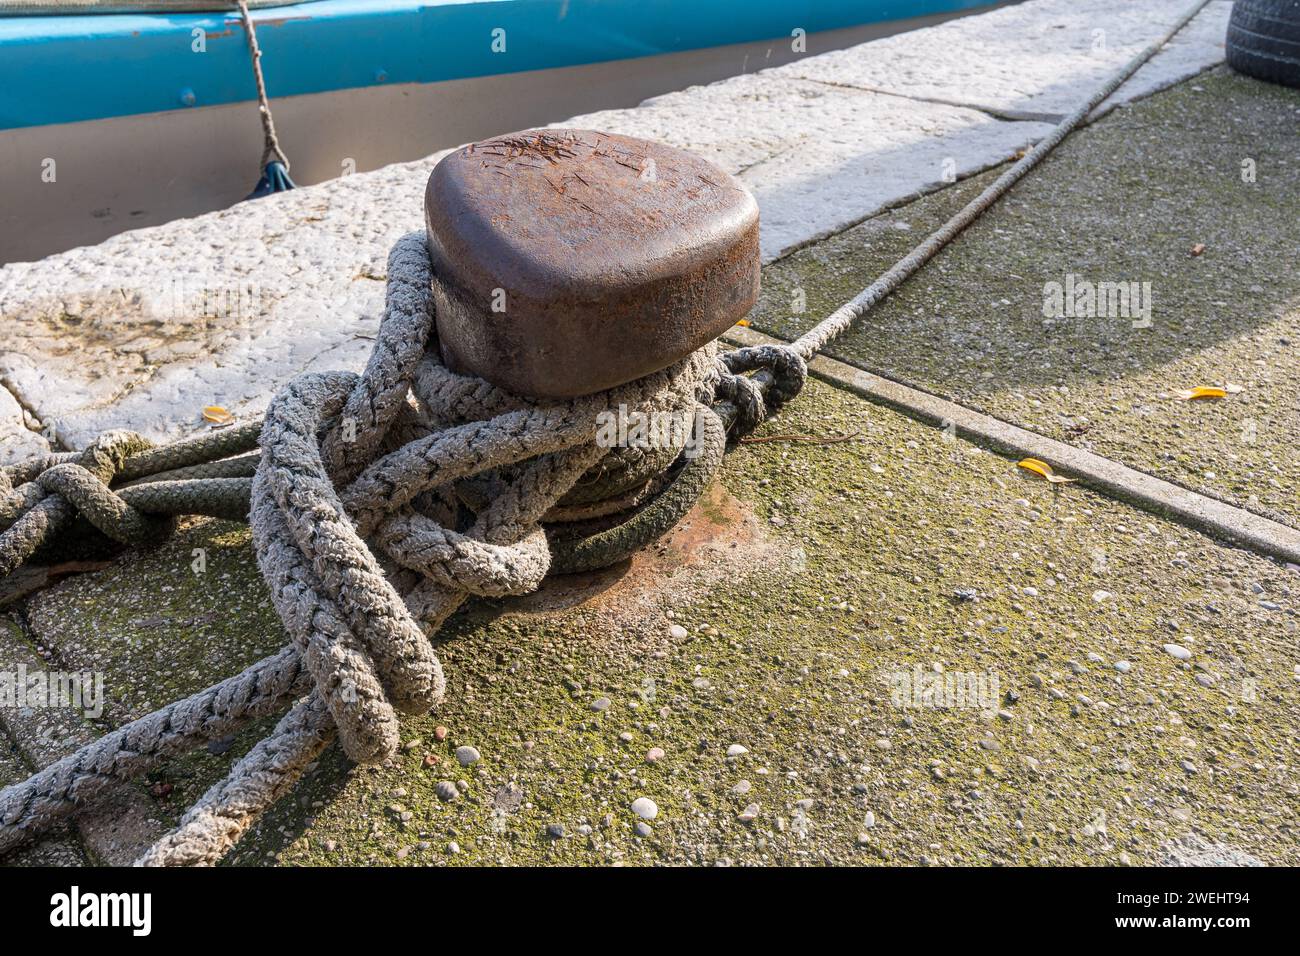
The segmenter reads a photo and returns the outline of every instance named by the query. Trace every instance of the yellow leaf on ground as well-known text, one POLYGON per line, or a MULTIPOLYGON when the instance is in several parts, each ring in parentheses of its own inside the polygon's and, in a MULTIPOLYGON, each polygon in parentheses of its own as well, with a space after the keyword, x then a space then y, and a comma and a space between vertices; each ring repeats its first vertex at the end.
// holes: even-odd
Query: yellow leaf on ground
POLYGON ((1227 396, 1228 392, 1225 388, 1210 386, 1198 386, 1191 389, 1178 392, 1175 397, 1183 401, 1212 398, 1222 398, 1227 396))
POLYGON ((742 319, 737 321, 736 325, 743 327, 750 327, 751 323, 748 319, 742 319))
POLYGON ((209 422, 215 425, 226 425, 230 424, 235 420, 234 415, 222 406, 213 405, 204 407, 202 413, 202 417, 209 422))
POLYGON ((1018 467, 1025 469, 1041 476, 1049 482, 1055 484, 1073 482, 1077 479, 1066 478, 1056 475, 1050 465, 1038 459, 1032 458, 1026 458, 1018 462, 1018 467))

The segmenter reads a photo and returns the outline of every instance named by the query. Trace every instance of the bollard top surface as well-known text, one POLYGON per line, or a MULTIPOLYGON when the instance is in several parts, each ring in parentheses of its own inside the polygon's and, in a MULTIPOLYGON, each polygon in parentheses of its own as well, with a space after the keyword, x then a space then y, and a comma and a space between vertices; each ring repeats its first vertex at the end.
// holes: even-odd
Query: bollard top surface
POLYGON ((747 313, 758 296, 758 204, 736 180, 707 161, 685 151, 639 139, 587 130, 550 129, 526 131, 474 144, 446 156, 432 172, 425 195, 439 337, 445 359, 453 369, 473 373, 516 393, 544 397, 566 397, 604 390, 671 364, 719 335, 747 313))

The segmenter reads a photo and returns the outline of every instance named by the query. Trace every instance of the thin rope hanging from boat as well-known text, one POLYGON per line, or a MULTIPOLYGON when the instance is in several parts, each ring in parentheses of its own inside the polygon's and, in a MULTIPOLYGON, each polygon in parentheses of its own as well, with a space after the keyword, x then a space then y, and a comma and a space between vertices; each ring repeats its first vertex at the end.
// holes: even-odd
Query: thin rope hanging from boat
POLYGON ((264 134, 264 147, 259 167, 259 179, 253 191, 248 198, 255 198, 292 189, 296 187, 289 175, 291 165, 278 140, 261 65, 262 52, 258 43, 255 29, 246 0, 236 0, 246 34, 257 92, 260 116, 264 134))

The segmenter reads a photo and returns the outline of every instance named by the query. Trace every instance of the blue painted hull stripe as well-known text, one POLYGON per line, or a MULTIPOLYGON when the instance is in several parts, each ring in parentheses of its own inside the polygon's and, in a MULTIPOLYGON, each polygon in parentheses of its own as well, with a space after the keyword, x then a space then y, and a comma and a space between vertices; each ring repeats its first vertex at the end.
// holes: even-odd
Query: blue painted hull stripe
MULTIPOLYGON (((577 65, 767 39, 788 42, 795 27, 810 32, 984 6, 987 0, 534 0, 319 0, 311 3, 254 10, 271 98, 397 83, 424 83, 577 65), (494 30, 504 30, 504 52, 493 52, 494 30)), ((0 18, 0 129, 47 125, 246 101, 256 98, 243 31, 237 15, 215 14, 130 14, 0 18), (196 30, 205 35, 205 51, 197 52, 196 30)))

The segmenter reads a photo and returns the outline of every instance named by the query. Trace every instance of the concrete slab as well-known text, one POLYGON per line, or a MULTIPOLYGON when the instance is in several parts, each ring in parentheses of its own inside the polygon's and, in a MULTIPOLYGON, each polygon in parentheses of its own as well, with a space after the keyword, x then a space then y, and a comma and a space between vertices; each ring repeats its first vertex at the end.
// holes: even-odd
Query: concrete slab
MULTIPOLYGON (((437 639, 449 680, 447 702, 435 715, 404 720, 405 750, 386 767, 350 769, 333 749, 237 849, 231 863, 442 864, 1157 863, 1188 834, 1272 864, 1300 861, 1290 827, 1297 785, 1288 770, 1300 722, 1291 706, 1300 662, 1300 576, 1076 486, 1056 489, 981 450, 817 382, 752 442, 730 454, 721 483, 666 543, 603 575, 554 580, 529 599, 472 603, 437 639), (926 683, 941 674, 982 689, 988 700, 927 697, 926 683), (780 435, 853 435, 858 439, 825 446, 783 442, 780 435), (630 805, 643 796, 658 810, 641 836, 630 805), (482 760, 463 768, 453 755, 461 744, 478 748, 482 760), (451 802, 436 796, 438 782, 466 781, 451 802), (1170 656, 1166 643, 1188 649, 1188 661, 1170 656)), ((31 621, 41 639, 114 669, 111 685, 142 707, 161 691, 132 687, 160 667, 170 694, 226 674, 278 638, 250 553, 229 525, 203 521, 160 549, 113 570, 64 581, 32 602, 31 621), (207 541, 208 571, 185 582, 188 554, 207 541), (133 623, 144 612, 164 619, 155 628, 133 623)), ((197 777, 177 779, 177 794, 195 795, 197 777)))
MULTIPOLYGON (((1294 526, 1300 489, 1300 351, 1300 283, 1294 197, 1300 193, 1300 167, 1292 147, 1300 94, 1223 71, 1150 98, 1079 132, 915 278, 828 350, 832 356, 1294 526), (1094 308, 1094 317, 1045 317, 1044 301, 1051 282, 1063 286, 1073 274, 1078 282, 1149 283, 1152 321, 1094 308), (1176 393, 1196 386, 1229 384, 1243 389, 1218 401, 1178 401, 1176 393), (1242 182, 1247 159, 1256 181, 1242 182)), ((767 268, 754 326, 789 338, 847 300, 981 189, 991 173, 882 217, 767 268)))
MULTIPOLYGON (((845 87, 890 92, 903 96, 967 106, 1012 118, 1038 118, 1067 115, 1093 89, 1156 38, 1190 6, 1189 0, 1103 0, 1081 3, 1070 0, 1034 0, 972 17, 787 64, 769 71, 769 75, 819 81, 845 87)), ((1200 13, 1174 40, 1099 108, 1099 112, 1157 91, 1221 62, 1231 1, 1217 0, 1200 13)))
POLYGON ((49 449, 48 441, 38 431, 34 430, 29 418, 25 417, 24 410, 16 399, 7 389, 0 385, 0 466, 13 463, 37 455, 47 453, 49 449))
POLYGON ((566 124, 658 140, 698 152, 741 179, 757 197, 762 215, 762 255, 768 262, 822 235, 829 234, 906 197, 943 187, 946 176, 963 177, 998 163, 1050 131, 1050 125, 1040 122, 1003 122, 978 111, 774 76, 769 70, 651 99, 635 109, 604 111, 574 118, 566 124))
POLYGON ((367 357, 382 308, 387 251, 400 234, 422 227, 421 194, 433 161, 394 167, 248 203, 224 211, 118 236, 100 245, 0 269, 0 313, 8 331, 0 357, 0 381, 29 405, 63 444, 78 448, 106 428, 130 427, 160 439, 200 427, 202 406, 219 403, 236 412, 262 408, 284 381, 307 368, 360 368, 367 357))
MULTIPOLYGON (((80 447, 107 428, 130 428, 162 440, 200 428, 199 409, 218 403, 241 415, 258 413, 287 378, 308 368, 359 368, 364 362, 382 304, 382 281, 387 250, 398 235, 421 226, 420 195, 437 154, 426 160, 355 175, 191 219, 123 234, 94 247, 0 268, 0 318, 8 331, 0 355, 0 381, 42 421, 62 446, 80 447)), ((1024 75, 1034 109, 1056 110, 1126 55, 1120 53, 1160 32, 1131 7, 1112 0, 1076 0, 1060 33, 1070 40, 1061 56, 1043 57, 1031 37, 1062 21, 1062 4, 1050 0, 958 21, 966 32, 935 34, 952 23, 861 45, 835 61, 809 57, 785 69, 808 73, 768 71, 653 99, 638 109, 600 112, 565 121, 658 138, 708 155, 742 176, 758 195, 764 220, 763 247, 768 258, 847 226, 944 181, 993 165, 1047 130, 1041 122, 1002 122, 983 111, 1016 92, 1007 77, 1024 75), (975 110, 831 85, 824 77, 869 78, 862 67, 885 55, 910 60, 909 75, 931 76, 945 90, 967 83, 970 70, 1000 60, 994 92, 974 98, 975 110), (1101 55, 1076 55, 1081 24, 1094 22, 1112 38, 1101 55)), ((1150 68, 1163 83, 1218 56, 1203 37, 1215 32, 1209 20, 1158 60, 1150 68)), ((1120 91, 1125 97, 1149 88, 1149 84, 1120 91)))

